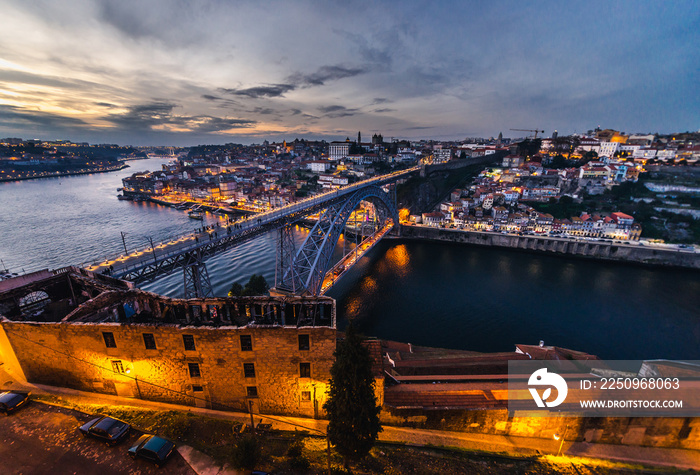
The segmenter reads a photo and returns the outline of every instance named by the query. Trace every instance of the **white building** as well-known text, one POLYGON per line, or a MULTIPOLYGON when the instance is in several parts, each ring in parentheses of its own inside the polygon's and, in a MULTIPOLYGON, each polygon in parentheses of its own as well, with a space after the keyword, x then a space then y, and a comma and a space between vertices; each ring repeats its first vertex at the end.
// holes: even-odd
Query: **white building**
POLYGON ((307 169, 308 169, 316 173, 323 173, 327 171, 331 164, 327 161, 309 161, 307 164, 307 169))
POLYGON ((339 160, 344 158, 349 155, 350 147, 350 142, 344 141, 334 141, 329 144, 329 158, 332 160, 339 160))
POLYGON ((599 156, 613 157, 615 153, 619 150, 620 142, 600 142, 599 156))
POLYGON ((655 158, 657 154, 657 150, 656 149, 646 148, 641 148, 636 150, 635 150, 632 155, 635 158, 643 158, 650 159, 655 158))
POLYGON ((439 164, 440 163, 445 163, 449 161, 452 157, 452 151, 449 147, 445 149, 440 149, 434 150, 433 155, 434 153, 433 163, 439 164))

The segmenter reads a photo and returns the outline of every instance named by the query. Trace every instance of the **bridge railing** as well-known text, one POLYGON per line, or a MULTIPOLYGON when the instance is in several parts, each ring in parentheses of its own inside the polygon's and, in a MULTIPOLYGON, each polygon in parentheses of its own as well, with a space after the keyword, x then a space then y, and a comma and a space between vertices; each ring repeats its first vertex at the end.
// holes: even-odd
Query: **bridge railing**
MULTIPOLYGON (((391 181, 403 175, 407 175, 420 169, 420 167, 413 167, 408 169, 396 171, 389 174, 374 177, 333 190, 318 194, 284 206, 252 215, 235 222, 236 227, 231 234, 227 233, 216 238, 215 241, 220 241, 241 234, 254 228, 267 225, 277 220, 296 212, 314 207, 335 198, 347 195, 365 186, 386 181, 391 181)), ((148 258, 139 258, 130 263, 128 255, 126 261, 118 261, 124 258, 124 254, 113 253, 97 261, 84 262, 81 267, 103 266, 105 262, 120 262, 119 267, 116 273, 123 274, 151 264, 148 258)), ((161 241, 156 244, 156 259, 163 259, 192 251, 200 247, 206 246, 208 242, 197 242, 190 246, 182 247, 168 251, 159 250, 158 246, 168 246, 172 243, 183 238, 192 239, 190 238, 208 234, 204 233, 190 233, 165 241, 161 241)), ((137 252, 141 254, 153 254, 152 248, 148 245, 141 249, 136 247, 132 253, 137 252)))

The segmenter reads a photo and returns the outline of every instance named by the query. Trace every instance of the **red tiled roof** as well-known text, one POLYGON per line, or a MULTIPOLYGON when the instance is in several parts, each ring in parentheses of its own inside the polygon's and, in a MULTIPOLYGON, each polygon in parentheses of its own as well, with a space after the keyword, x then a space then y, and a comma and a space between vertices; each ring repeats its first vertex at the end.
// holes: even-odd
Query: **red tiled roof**
POLYGON ((624 213, 620 212, 613 212, 615 213, 611 213, 611 218, 612 216, 615 220, 620 219, 634 219, 633 217, 624 213))

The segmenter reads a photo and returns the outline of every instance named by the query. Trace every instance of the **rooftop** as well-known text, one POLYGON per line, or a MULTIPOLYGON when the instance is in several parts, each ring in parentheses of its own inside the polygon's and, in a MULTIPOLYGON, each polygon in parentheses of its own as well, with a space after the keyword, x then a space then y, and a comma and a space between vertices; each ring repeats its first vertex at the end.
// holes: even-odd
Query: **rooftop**
POLYGON ((335 301, 329 297, 272 296, 180 299, 166 297, 134 288, 133 284, 75 267, 70 267, 54 271, 46 270, 0 282, 0 319, 23 322, 86 323, 156 324, 216 326, 323 326, 335 328, 335 301))

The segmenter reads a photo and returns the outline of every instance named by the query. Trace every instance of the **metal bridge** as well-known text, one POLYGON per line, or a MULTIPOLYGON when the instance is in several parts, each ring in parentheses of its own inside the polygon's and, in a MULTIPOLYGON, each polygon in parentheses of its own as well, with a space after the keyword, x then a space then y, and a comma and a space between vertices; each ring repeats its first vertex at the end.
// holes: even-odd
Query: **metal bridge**
POLYGON ((211 285, 204 260, 208 257, 273 230, 279 230, 275 292, 298 295, 322 295, 359 257, 361 252, 366 252, 399 221, 394 196, 382 188, 420 170, 419 166, 355 183, 339 189, 323 193, 276 209, 253 215, 242 220, 217 226, 205 232, 188 234, 167 242, 162 242, 126 255, 120 255, 87 265, 87 269, 136 283, 151 281, 180 269, 184 270, 185 298, 211 296, 211 285), (361 240, 350 254, 344 256, 340 263, 332 267, 331 258, 336 245, 348 221, 360 202, 370 202, 374 208, 374 226, 370 236, 361 240), (294 223, 318 212, 320 217, 299 249, 295 247, 292 232, 294 223))

